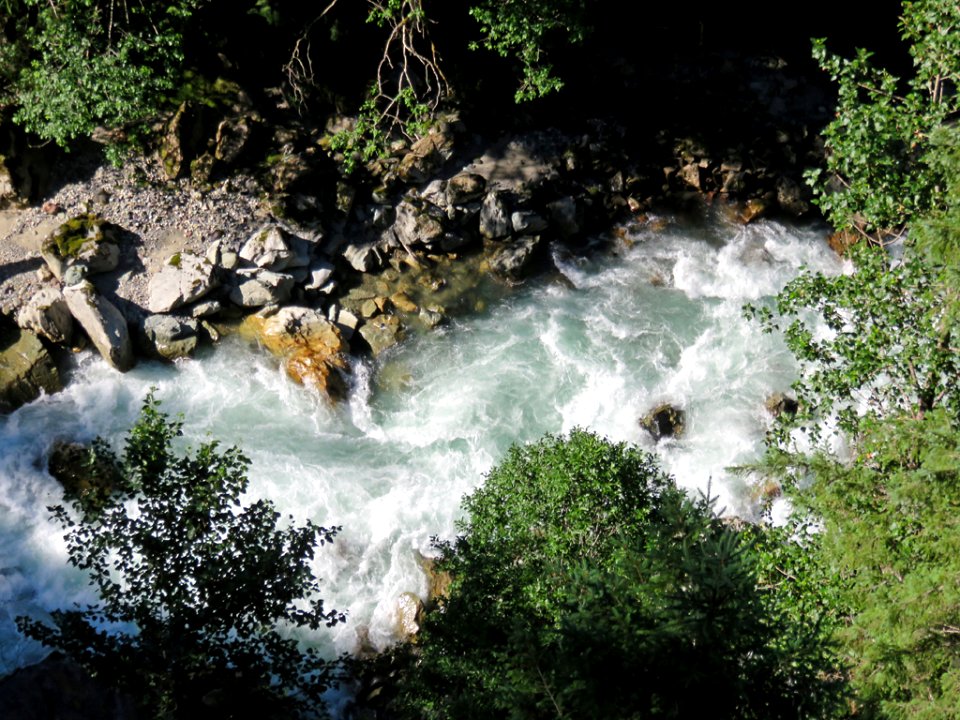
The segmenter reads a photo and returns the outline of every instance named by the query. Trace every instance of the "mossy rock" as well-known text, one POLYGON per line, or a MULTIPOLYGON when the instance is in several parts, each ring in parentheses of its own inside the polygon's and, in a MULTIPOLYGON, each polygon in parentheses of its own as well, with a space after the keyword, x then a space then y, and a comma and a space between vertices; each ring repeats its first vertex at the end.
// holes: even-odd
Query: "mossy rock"
POLYGON ((105 237, 105 221, 100 216, 91 213, 76 216, 63 223, 49 238, 61 258, 66 259, 78 258, 87 245, 101 243, 105 237))
POLYGON ((48 472, 63 485, 65 497, 71 500, 77 500, 87 512, 97 512, 102 508, 111 495, 118 487, 122 477, 116 463, 111 454, 105 451, 102 441, 95 441, 91 444, 58 441, 53 447, 48 462, 48 472))

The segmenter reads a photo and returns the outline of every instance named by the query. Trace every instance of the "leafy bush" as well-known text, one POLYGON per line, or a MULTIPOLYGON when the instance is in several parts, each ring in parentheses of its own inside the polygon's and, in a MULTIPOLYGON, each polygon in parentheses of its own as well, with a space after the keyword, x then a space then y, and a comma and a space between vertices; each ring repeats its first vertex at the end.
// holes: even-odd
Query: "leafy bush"
POLYGON ((168 420, 151 393, 127 439, 122 458, 101 456, 96 462, 114 461, 121 471, 115 491, 92 505, 76 497, 69 508, 50 508, 65 530, 71 565, 88 572, 101 600, 90 608, 52 612, 52 624, 28 618, 17 619, 23 633, 65 653, 102 680, 125 690, 138 700, 146 717, 164 718, 211 717, 287 717, 320 706, 320 696, 330 685, 335 667, 280 632, 285 626, 313 629, 343 621, 344 614, 325 609, 309 564, 317 544, 331 543, 339 528, 325 528, 309 523, 278 528, 279 514, 268 500, 243 505, 248 461, 236 447, 221 451, 216 442, 205 443, 192 454, 176 456, 171 443, 181 432, 181 422, 168 420))
POLYGON ((927 155, 932 132, 960 109, 960 34, 955 30, 960 22, 960 6, 947 0, 918 0, 904 3, 900 30, 914 60, 915 74, 905 81, 884 69, 873 66, 870 53, 860 49, 852 60, 828 53, 824 39, 814 41, 814 57, 838 85, 838 104, 835 118, 824 131, 827 154, 825 169, 810 170, 808 179, 818 197, 817 203, 837 229, 855 229, 871 235, 901 228, 911 217, 939 204, 941 177, 927 155))
POLYGON ((440 567, 453 575, 448 598, 426 620, 414 664, 403 679, 394 709, 403 717, 447 718, 632 717, 693 718, 708 705, 711 718, 827 717, 838 695, 829 649, 824 643, 831 607, 801 600, 788 589, 797 581, 791 571, 803 553, 790 553, 787 535, 769 536, 760 529, 738 530, 717 518, 705 500, 691 501, 656 465, 652 456, 576 429, 567 438, 548 436, 535 445, 513 448, 464 505, 469 517, 457 541, 440 543, 440 567))

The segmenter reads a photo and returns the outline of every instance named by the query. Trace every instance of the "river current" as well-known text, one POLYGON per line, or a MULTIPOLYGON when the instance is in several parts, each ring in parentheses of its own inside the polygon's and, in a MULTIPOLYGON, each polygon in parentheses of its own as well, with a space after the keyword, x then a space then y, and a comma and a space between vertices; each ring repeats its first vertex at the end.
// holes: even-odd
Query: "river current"
POLYGON ((313 638, 331 654, 354 650, 362 633, 378 648, 395 640, 397 598, 404 592, 427 593, 418 554, 431 554, 431 536, 453 537, 462 496, 478 486, 509 445, 580 427, 654 451, 668 471, 690 492, 710 490, 727 513, 750 515, 757 506, 752 488, 726 468, 758 458, 769 419, 762 404, 771 392, 787 390, 796 369, 781 340, 742 318, 742 304, 770 299, 803 266, 831 273, 843 270, 818 226, 788 226, 765 221, 750 225, 668 219, 623 232, 611 251, 586 260, 555 252, 559 273, 530 283, 479 313, 407 342, 376 360, 356 364, 348 402, 332 408, 289 380, 271 357, 236 340, 175 365, 144 363, 123 376, 89 353, 76 356, 67 388, 0 419, 0 674, 43 658, 43 649, 17 635, 14 617, 94 601, 84 576, 67 565, 65 543, 45 508, 62 500, 58 484, 44 469, 53 439, 88 440, 100 434, 119 448, 150 387, 155 387, 166 413, 184 413, 186 442, 194 445, 210 437, 241 446, 252 461, 250 496, 271 498, 285 515, 344 527, 334 544, 319 549, 315 563, 327 607, 348 610, 348 621, 313 638), (686 409, 685 436, 655 444, 637 422, 650 407, 665 400, 686 409))

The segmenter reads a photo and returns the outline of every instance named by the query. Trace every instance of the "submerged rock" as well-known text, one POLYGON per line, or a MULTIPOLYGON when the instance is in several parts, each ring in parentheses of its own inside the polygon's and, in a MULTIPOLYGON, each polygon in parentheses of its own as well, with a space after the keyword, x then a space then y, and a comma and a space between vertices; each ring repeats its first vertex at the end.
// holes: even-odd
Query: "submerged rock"
POLYGON ((664 403, 656 406, 639 421, 640 426, 650 433, 654 440, 658 442, 662 439, 672 437, 677 438, 683 435, 685 428, 685 411, 668 403, 664 403))

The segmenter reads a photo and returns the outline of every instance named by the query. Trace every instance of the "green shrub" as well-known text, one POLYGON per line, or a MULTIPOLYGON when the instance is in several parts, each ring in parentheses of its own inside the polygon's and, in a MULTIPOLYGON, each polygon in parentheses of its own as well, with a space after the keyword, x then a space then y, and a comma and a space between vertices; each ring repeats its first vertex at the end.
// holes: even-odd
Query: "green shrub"
POLYGON ((480 488, 463 503, 469 517, 456 541, 440 543, 440 568, 452 574, 449 596, 427 617, 415 661, 402 680, 394 709, 403 717, 447 718, 634 717, 688 718, 710 707, 710 718, 827 717, 839 693, 829 649, 824 643, 832 610, 802 600, 788 589, 795 581, 790 568, 802 558, 786 535, 770 536, 759 528, 740 531, 716 518, 706 500, 692 501, 657 467, 652 456, 577 429, 567 437, 548 436, 534 445, 513 448, 480 488))

